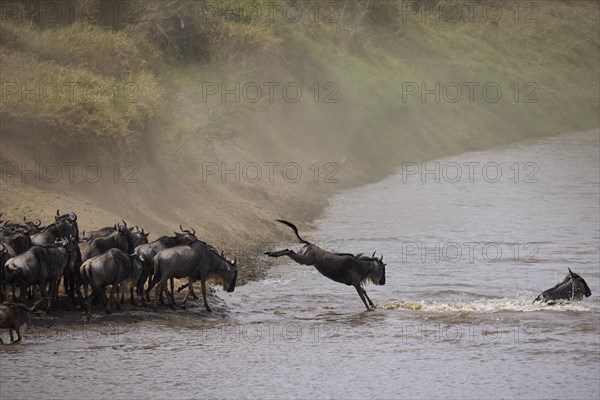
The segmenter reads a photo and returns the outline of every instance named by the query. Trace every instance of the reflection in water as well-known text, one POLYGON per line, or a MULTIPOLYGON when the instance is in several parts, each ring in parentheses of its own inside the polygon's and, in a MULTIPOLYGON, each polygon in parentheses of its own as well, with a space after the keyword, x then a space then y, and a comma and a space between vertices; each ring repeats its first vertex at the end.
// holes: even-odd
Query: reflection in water
POLYGON ((266 280, 237 288, 235 293, 216 292, 226 306, 218 313, 188 312, 168 320, 121 323, 63 329, 30 331, 22 345, 0 348, 0 399, 32 397, 53 398, 178 398, 201 397, 236 398, 515 398, 599 398, 599 312, 599 135, 590 132, 566 135, 483 152, 470 153, 437 161, 439 166, 496 163, 504 175, 498 182, 489 183, 481 175, 451 183, 441 175, 439 184, 400 172, 378 183, 337 195, 315 232, 305 234, 309 240, 345 251, 383 254, 388 265, 386 286, 369 286, 369 294, 379 309, 367 313, 353 288, 333 283, 311 268, 292 263, 274 265, 266 280), (540 292, 563 280, 568 266, 585 278, 593 295, 580 303, 567 303, 550 306, 530 303, 540 292))

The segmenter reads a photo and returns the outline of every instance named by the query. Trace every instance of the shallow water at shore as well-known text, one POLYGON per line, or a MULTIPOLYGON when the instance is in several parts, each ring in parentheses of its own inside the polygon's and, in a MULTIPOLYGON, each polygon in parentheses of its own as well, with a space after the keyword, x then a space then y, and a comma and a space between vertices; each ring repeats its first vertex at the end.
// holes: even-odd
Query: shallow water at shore
POLYGON ((93 323, 62 326, 47 323, 28 332, 22 344, 0 348, 0 398, 220 398, 598 398, 600 391, 599 153, 599 132, 581 132, 438 160, 424 166, 407 163, 404 170, 377 183, 336 195, 314 232, 300 230, 303 237, 330 250, 384 254, 387 285, 365 287, 378 309, 367 313, 354 289, 329 281, 313 269, 281 259, 274 261, 265 279, 239 287, 234 293, 216 292, 214 313, 208 315, 200 307, 166 316, 143 313, 139 318, 97 317, 93 323), (569 267, 586 279, 593 296, 580 302, 545 305, 530 302, 542 291, 563 280, 569 267), (415 168, 440 173, 422 176, 415 168), (463 172, 457 181, 457 164, 463 172), (473 167, 472 181, 466 174, 473 167))

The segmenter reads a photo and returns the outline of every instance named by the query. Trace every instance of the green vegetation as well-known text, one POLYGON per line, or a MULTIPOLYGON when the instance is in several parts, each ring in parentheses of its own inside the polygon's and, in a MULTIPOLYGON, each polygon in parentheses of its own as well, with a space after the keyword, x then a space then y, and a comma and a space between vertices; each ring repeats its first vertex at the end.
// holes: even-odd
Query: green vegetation
POLYGON ((419 11, 400 1, 321 1, 297 2, 292 10, 288 3, 167 1, 160 2, 84 1, 74 6, 69 23, 51 24, 10 17, 0 24, 3 94, 1 117, 10 120, 47 125, 65 136, 89 135, 135 146, 153 122, 160 121, 164 139, 171 140, 185 133, 215 139, 276 132, 281 137, 319 137, 338 154, 360 155, 366 165, 386 169, 396 166, 404 156, 424 158, 513 141, 521 138, 598 127, 599 47, 598 2, 550 2, 522 3, 516 11, 514 2, 500 2, 502 15, 484 14, 481 4, 469 16, 466 4, 459 19, 453 11, 458 3, 422 1, 419 11), (206 96, 208 82, 234 89, 236 83, 256 82, 263 92, 256 103, 245 100, 256 87, 251 86, 239 102, 230 94, 221 102, 221 86, 216 94, 206 96), (298 83, 303 91, 300 102, 293 104, 282 97, 281 87, 289 82, 298 83), (268 101, 266 82, 277 82, 275 102, 268 101), (238 130, 250 120, 257 130, 252 132, 238 130), (37 87, 38 94, 24 94, 26 87, 37 87), (89 21, 90 8, 100 17, 89 21), (291 126, 301 122, 306 132, 291 126), (423 96, 422 89, 438 91, 423 96), (113 16, 118 6, 120 18, 113 16))

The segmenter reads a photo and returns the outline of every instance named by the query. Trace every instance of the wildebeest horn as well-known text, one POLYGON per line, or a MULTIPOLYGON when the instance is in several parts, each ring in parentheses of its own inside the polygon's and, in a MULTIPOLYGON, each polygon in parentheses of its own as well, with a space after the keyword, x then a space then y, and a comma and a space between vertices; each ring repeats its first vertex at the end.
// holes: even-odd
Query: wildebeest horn
POLYGON ((372 258, 374 258, 376 253, 376 251, 374 251, 372 255, 372 258))
POLYGON ((381 262, 382 262, 383 256, 384 255, 382 255, 379 260, 381 262))
POLYGON ((127 227, 127 223, 122 219, 121 221, 122 221, 125 227, 127 227))
POLYGON ((185 232, 185 230, 183 230, 181 223, 180 226, 180 230, 181 232, 185 232))
POLYGON ((232 265, 235 266, 236 266, 237 262, 237 257, 235 257, 233 262, 232 265))
POLYGON ((0 252, 2 252, 6 251, 6 246, 2 243, 0 243, 0 252))
POLYGON ((568 266, 568 270, 571 275, 574 273, 571 271, 569 267, 568 266))
POLYGON ((77 219, 77 216, 75 212, 72 212, 71 215, 72 215, 71 219, 74 221, 78 220, 77 219))
POLYGON ((220 255, 223 259, 224 256, 224 251, 222 251, 220 255))
POLYGON ((60 216, 59 209, 57 209, 56 216, 60 216))
POLYGON ((195 230, 192 226, 191 228, 193 232, 190 234, 195 235, 195 230))
POLYGON ((40 219, 36 219, 36 220, 32 221, 33 223, 36 227, 40 227, 41 225, 41 221, 40 219), (37 221, 37 224, 36 222, 37 221))

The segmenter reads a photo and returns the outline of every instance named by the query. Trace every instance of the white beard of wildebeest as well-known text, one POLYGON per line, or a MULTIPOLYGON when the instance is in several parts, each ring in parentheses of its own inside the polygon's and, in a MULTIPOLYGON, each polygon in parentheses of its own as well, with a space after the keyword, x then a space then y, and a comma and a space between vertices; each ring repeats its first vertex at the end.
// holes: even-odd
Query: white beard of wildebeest
POLYGON ((370 257, 361 254, 355 255, 348 253, 334 253, 326 251, 315 245, 301 238, 295 225, 289 222, 282 220, 276 220, 292 228, 298 240, 306 245, 297 253, 288 249, 264 253, 271 257, 276 257, 287 256, 300 264, 313 266, 323 275, 337 282, 353 286, 356 290, 367 309, 370 311, 376 307, 368 296, 363 286, 366 282, 371 282, 377 285, 385 285, 385 265, 382 261, 382 257, 378 259, 374 257, 375 253, 370 257))

